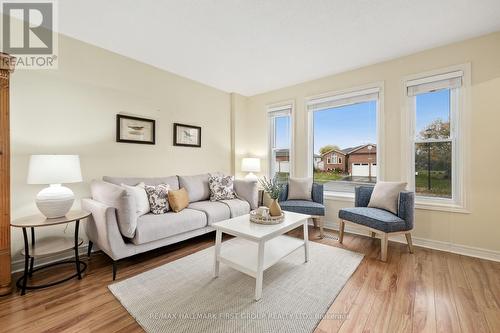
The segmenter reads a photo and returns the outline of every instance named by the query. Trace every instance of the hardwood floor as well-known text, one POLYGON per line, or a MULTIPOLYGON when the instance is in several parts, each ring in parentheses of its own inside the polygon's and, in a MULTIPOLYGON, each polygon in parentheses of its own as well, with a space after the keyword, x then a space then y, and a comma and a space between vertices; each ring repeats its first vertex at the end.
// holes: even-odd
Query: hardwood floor
MULTIPOLYGON (((415 247, 415 254, 409 254, 406 245, 390 242, 387 264, 376 259, 380 254, 380 240, 345 233, 343 248, 366 254, 362 262, 329 309, 327 315, 316 328, 316 333, 337 332, 500 332, 500 263, 415 247)), ((82 280, 73 280, 51 288, 29 292, 21 297, 18 292, 0 298, 0 332, 143 332, 140 327, 107 289, 107 285, 111 283, 111 259, 99 252, 92 255, 88 268, 82 280)), ((118 263, 118 281, 214 245, 214 234, 204 236, 126 259, 118 263)), ((73 268, 69 266, 57 272, 39 273, 37 283, 53 279, 73 268)), ((312 240, 333 246, 339 246, 338 241, 326 238, 318 241, 319 230, 310 228, 309 235, 312 240)), ((302 232, 298 229, 292 233, 300 237, 302 232)))

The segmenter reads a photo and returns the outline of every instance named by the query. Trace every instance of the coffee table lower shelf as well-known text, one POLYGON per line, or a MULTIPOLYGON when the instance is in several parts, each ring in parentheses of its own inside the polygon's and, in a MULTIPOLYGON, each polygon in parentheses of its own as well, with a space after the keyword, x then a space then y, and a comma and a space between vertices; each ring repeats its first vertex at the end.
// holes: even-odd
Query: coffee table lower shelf
MULTIPOLYGON (((237 237, 224 243, 221 249, 221 253, 218 258, 220 262, 255 278, 257 277, 258 259, 258 243, 237 237), (230 247, 226 243, 232 242, 230 247)), ((265 242, 263 260, 263 271, 270 267, 289 254, 299 248, 304 246, 304 240, 284 235, 282 235, 265 242)))

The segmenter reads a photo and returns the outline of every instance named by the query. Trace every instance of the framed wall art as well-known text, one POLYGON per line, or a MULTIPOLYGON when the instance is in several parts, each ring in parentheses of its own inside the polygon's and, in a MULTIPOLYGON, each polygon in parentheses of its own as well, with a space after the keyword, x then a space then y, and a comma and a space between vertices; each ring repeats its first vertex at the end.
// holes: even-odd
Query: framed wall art
POLYGON ((201 127, 197 126, 188 125, 184 124, 174 123, 174 129, 173 142, 174 146, 197 147, 201 147, 201 127))
POLYGON ((155 144, 155 120, 118 114, 117 113, 116 120, 116 141, 119 142, 129 143, 146 144, 155 144))

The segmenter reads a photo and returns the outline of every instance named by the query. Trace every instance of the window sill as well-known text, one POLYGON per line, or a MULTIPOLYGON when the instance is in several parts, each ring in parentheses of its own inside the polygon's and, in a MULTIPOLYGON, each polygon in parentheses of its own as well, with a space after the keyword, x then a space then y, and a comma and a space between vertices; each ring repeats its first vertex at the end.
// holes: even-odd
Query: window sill
POLYGON ((457 204, 449 201, 429 200, 418 198, 416 198, 415 207, 416 209, 425 210, 430 210, 448 212, 467 214, 472 213, 462 205, 457 204))
MULTIPOLYGON (((470 214, 471 212, 463 206, 450 202, 440 202, 433 200, 428 200, 416 198, 415 208, 419 210, 428 210, 448 212, 458 213, 465 214, 470 214)), ((338 192, 329 191, 325 191, 324 196, 324 200, 335 201, 340 201, 354 203, 354 193, 338 192)))
POLYGON ((350 202, 354 202, 354 193, 340 192, 329 191, 325 191, 324 194, 324 199, 326 200, 343 201, 350 202))

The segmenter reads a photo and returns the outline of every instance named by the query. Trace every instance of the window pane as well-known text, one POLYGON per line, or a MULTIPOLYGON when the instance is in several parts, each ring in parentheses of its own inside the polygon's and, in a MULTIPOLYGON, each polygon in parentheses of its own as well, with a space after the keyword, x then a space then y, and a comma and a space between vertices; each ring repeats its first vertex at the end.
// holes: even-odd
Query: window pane
POLYGON ((277 178, 280 182, 286 183, 288 180, 290 169, 290 162, 289 149, 279 149, 275 151, 275 159, 274 168, 275 174, 277 178))
POLYGON ((288 116, 281 116, 275 118, 275 148, 289 148, 290 146, 290 117, 288 116))
POLYGON ((440 142, 438 143, 419 143, 415 144, 415 182, 416 192, 418 195, 435 197, 452 198, 452 167, 451 163, 452 149, 451 142, 440 142))
POLYGON ((376 182, 377 170, 377 147, 376 143, 377 133, 377 117, 376 113, 377 101, 372 101, 315 111, 313 115, 314 127, 314 156, 313 161, 315 182, 323 183, 326 191, 353 192, 356 185, 376 182))
POLYGON ((274 118, 274 146, 272 150, 273 155, 272 158, 272 165, 271 176, 277 176, 278 180, 283 182, 287 182, 289 176, 290 168, 290 116, 280 116, 274 118))
POLYGON ((416 130, 415 134, 417 140, 434 139, 446 139, 450 137, 450 88, 437 91, 416 95, 416 130))

